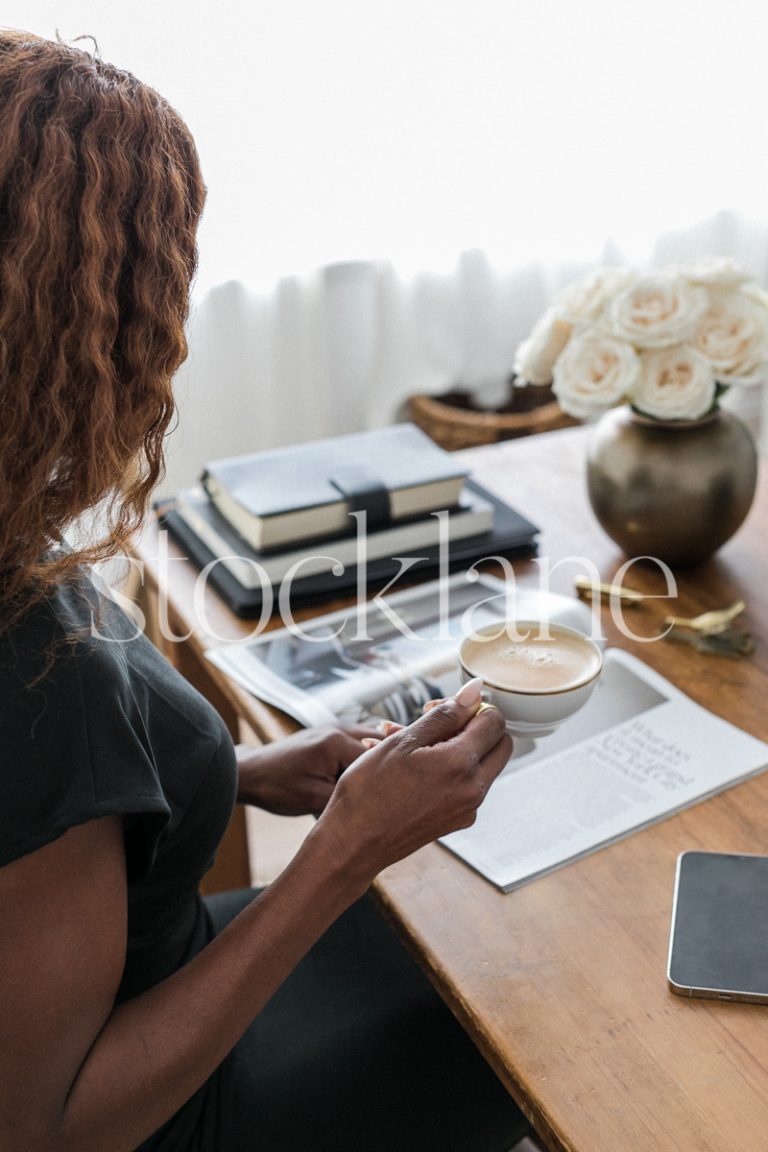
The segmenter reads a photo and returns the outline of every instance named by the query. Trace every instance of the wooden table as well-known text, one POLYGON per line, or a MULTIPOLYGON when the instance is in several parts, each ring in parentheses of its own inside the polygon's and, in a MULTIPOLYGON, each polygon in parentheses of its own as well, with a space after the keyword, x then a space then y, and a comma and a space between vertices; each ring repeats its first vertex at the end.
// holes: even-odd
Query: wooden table
MULTIPOLYGON (((763 853, 768 846, 768 773, 505 896, 437 844, 382 873, 376 885, 379 898, 429 972, 436 986, 531 1120, 547 1148, 577 1152, 758 1152, 768 1148, 768 1009, 758 1006, 684 1000, 667 991, 665 972, 675 861, 679 852, 692 848, 763 853)), ((705 655, 672 642, 627 642, 604 611, 607 640, 637 654, 701 704, 768 741, 768 585, 765 562, 768 533, 768 477, 763 473, 758 499, 745 526, 713 561, 679 576, 678 614, 689 615, 743 597, 749 606, 744 621, 756 637, 756 655, 744 661, 705 655)), ((584 487, 585 432, 577 428, 464 453, 479 481, 516 505, 542 527, 539 556, 553 561, 573 555, 592 559, 607 580, 625 560, 590 514, 584 487)), ((191 634, 185 646, 173 645, 178 664, 208 691, 231 721, 243 717, 263 739, 273 739, 294 728, 286 718, 239 689, 199 659, 212 636, 192 623, 191 596, 196 572, 190 565, 174 560, 170 590, 170 623, 191 634)), ((235 619, 212 592, 205 599, 211 628, 221 637, 244 636, 251 626, 235 619)), ((670 603, 653 599, 625 619, 643 636, 657 636, 670 603)), ((659 570, 636 566, 626 582, 648 593, 665 591, 659 570)), ((148 584, 156 586, 156 529, 150 529, 139 546, 148 584)), ((571 593, 578 563, 556 568, 549 585, 553 590, 571 593)), ((531 560, 515 564, 521 585, 538 586, 540 567, 531 560)))

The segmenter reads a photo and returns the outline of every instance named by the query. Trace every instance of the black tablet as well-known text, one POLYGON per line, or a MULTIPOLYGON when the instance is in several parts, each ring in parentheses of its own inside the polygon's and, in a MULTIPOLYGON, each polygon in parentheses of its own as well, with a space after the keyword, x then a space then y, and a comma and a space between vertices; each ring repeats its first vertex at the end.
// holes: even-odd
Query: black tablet
POLYGON ((768 857, 696 851, 682 853, 678 860, 668 962, 668 979, 671 990, 679 995, 768 1003, 768 857))

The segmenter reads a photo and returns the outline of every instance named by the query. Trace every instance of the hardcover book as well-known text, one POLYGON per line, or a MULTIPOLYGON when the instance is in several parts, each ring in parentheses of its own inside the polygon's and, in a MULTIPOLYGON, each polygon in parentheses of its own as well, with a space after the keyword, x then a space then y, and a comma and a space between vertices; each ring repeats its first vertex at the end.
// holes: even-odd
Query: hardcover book
POLYGON ((395 522, 456 505, 468 470, 454 457, 440 448, 415 425, 402 424, 373 431, 349 435, 208 463, 202 475, 202 484, 220 512, 251 547, 261 552, 326 536, 354 534, 355 526, 349 512, 366 510, 369 529, 375 530, 395 522))

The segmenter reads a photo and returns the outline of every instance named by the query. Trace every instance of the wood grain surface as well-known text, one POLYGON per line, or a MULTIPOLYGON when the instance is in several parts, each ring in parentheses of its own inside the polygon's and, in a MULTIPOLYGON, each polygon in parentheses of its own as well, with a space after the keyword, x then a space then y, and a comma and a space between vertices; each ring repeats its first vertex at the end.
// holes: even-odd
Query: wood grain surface
MULTIPOLYGON (((665 971, 676 856, 690 848, 763 853, 768 846, 768 775, 757 778, 505 896, 436 844, 385 871, 377 882, 378 897, 450 1006, 530 1118, 547 1148, 575 1152, 761 1152, 768 1147, 768 1008, 682 999, 668 992, 665 971)), ((650 600, 624 617, 636 633, 652 642, 626 640, 605 608, 601 610, 608 642, 635 653, 702 705, 768 741, 768 585, 765 560, 768 535, 768 479, 763 473, 758 499, 745 525, 710 563, 678 574, 679 598, 650 600), (702 653, 659 638, 665 614, 692 615, 741 597, 748 603, 742 622, 755 635, 756 654, 742 661, 702 653)), ((586 431, 576 428, 464 453, 478 480, 520 509, 542 527, 538 559, 514 564, 522 587, 539 587, 542 567, 568 557, 586 557, 610 580, 626 559, 598 527, 587 504, 584 477, 586 431)), ((296 727, 286 717, 250 697, 211 669, 214 684, 263 739, 273 739, 296 727)), ((214 639, 208 629, 192 628, 193 567, 176 560, 169 588, 173 623, 193 632, 186 644, 198 657, 214 639)), ((209 623, 219 637, 243 636, 250 630, 209 593, 206 600, 209 623)), ((664 594, 665 580, 654 565, 637 564, 626 577, 626 583, 647 593, 664 594)), ((157 530, 150 526, 137 548, 149 584, 156 584, 157 530)), ((556 567, 548 586, 571 595, 579 560, 556 567)))

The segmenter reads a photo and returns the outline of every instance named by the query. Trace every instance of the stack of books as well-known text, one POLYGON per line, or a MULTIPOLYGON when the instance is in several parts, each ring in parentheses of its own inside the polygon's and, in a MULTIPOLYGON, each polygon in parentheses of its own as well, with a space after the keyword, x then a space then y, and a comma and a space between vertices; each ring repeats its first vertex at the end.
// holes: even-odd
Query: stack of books
POLYGON ((413 424, 401 425, 213 462, 204 468, 200 485, 180 492, 161 512, 163 525, 182 543, 195 563, 208 568, 209 579, 236 613, 245 617, 261 612, 265 598, 289 581, 291 602, 337 594, 387 581, 402 572, 432 575, 446 559, 450 570, 489 555, 532 550, 537 528, 471 480, 457 458, 441 449, 413 424))

